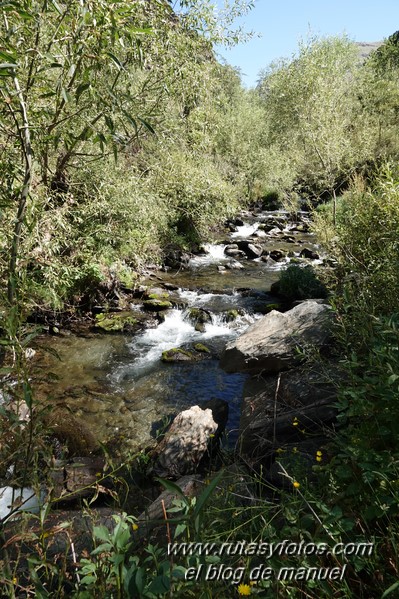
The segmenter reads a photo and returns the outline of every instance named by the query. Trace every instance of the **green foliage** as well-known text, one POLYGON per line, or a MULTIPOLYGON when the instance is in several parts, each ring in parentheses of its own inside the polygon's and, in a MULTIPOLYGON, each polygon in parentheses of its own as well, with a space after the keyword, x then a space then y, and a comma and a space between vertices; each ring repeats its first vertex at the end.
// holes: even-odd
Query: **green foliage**
POLYGON ((354 183, 351 189, 340 198, 337 209, 337 225, 334 229, 324 211, 319 211, 316 221, 316 231, 324 232, 323 244, 338 261, 341 267, 341 285, 345 290, 344 305, 351 310, 351 317, 359 322, 358 329, 368 327, 369 315, 389 314, 398 311, 399 284, 398 267, 399 205, 399 174, 396 167, 389 164, 382 168, 368 189, 358 181, 354 183), (363 315, 365 322, 359 321, 363 315))
POLYGON ((281 272, 278 290, 279 294, 288 299, 293 300, 319 298, 325 298, 327 294, 326 289, 314 272, 312 267, 310 266, 301 267, 297 265, 291 265, 281 272))

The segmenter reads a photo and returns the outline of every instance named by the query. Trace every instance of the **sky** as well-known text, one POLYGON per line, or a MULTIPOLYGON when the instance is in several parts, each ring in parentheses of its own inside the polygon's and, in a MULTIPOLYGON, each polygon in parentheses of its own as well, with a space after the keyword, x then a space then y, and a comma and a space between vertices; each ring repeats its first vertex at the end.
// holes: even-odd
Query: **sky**
MULTIPOLYGON (((260 70, 278 58, 291 56, 297 51, 299 39, 307 39, 309 32, 314 35, 323 36, 346 34, 354 42, 379 42, 399 29, 399 0, 256 0, 254 9, 237 23, 244 25, 247 31, 252 30, 262 35, 244 44, 239 45, 229 50, 220 47, 216 48, 218 54, 233 66, 240 68, 244 85, 251 87, 255 86, 260 70)), ((222 4, 221 0, 217 3, 222 4)))

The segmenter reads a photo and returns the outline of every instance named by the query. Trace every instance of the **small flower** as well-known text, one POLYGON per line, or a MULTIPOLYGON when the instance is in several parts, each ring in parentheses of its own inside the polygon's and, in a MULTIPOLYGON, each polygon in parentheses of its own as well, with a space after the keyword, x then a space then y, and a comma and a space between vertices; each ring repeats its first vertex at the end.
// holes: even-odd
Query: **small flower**
POLYGON ((239 595, 245 596, 249 596, 251 593, 251 589, 250 585, 246 584, 239 584, 238 589, 237 588, 239 595))
POLYGON ((298 417, 295 417, 293 422, 293 426, 298 426, 299 422, 297 418, 298 417))
POLYGON ((322 456, 322 453, 319 449, 316 453, 317 456, 320 457, 322 456))
POLYGON ((320 456, 316 456, 316 460, 317 462, 321 462, 322 461, 322 457, 320 456))
POLYGON ((251 579, 250 584, 251 587, 257 584, 257 581, 253 580, 252 581, 251 579))
POLYGON ((296 481, 294 481, 293 484, 294 488, 298 489, 300 487, 300 483, 296 481))
POLYGON ((16 585, 18 581, 16 577, 13 577, 12 582, 15 586, 16 585))
POLYGON ((136 523, 133 523, 132 526, 133 531, 137 531, 139 527, 138 526, 136 523))
POLYGON ((297 453, 298 452, 298 448, 296 446, 294 447, 293 447, 292 451, 293 453, 297 453))

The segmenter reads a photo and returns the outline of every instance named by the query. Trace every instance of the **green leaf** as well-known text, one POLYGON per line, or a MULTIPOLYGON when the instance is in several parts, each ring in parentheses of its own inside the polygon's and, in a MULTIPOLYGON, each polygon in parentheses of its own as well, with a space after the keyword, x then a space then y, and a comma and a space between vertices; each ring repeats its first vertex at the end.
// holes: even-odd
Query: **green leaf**
POLYGON ((93 528, 93 533, 96 538, 105 541, 109 542, 110 540, 110 533, 107 528, 103 525, 101 525, 93 528))
POLYGON ((122 64, 118 58, 112 53, 110 52, 106 52, 106 55, 108 55, 119 71, 122 70, 124 70, 124 68, 122 64))
POLYGON ((80 97, 84 92, 90 88, 91 84, 89 82, 87 83, 83 83, 78 86, 75 93, 76 105, 78 102, 80 97))
POLYGON ((107 552, 111 550, 112 549, 112 545, 108 542, 100 544, 98 547, 91 552, 92 557, 93 556, 97 555, 100 553, 107 552))
POLYGON ((148 592, 157 595, 161 595, 167 593, 170 589, 170 579, 164 575, 160 575, 155 578, 151 583, 148 588, 148 592))
POLYGON ((184 494, 180 487, 171 481, 159 478, 155 478, 166 490, 181 497, 186 504, 188 506, 189 506, 189 502, 187 498, 184 494))
POLYGON ((66 103, 70 102, 72 98, 69 92, 63 87, 61 87, 61 95, 65 102, 66 103))
POLYGON ((53 5, 57 12, 61 15, 63 14, 63 12, 60 6, 56 0, 51 0, 52 5, 53 5))
POLYGON ((197 500, 194 511, 193 516, 195 519, 199 515, 206 502, 207 502, 220 480, 225 471, 221 470, 218 474, 204 490, 201 494, 197 500))
POLYGON ((137 117, 137 120, 141 122, 144 126, 147 129, 153 134, 155 134, 155 131, 151 125, 146 121, 140 117, 137 117))
POLYGON ((399 587, 399 581, 398 581, 393 584, 387 589, 386 590, 381 597, 381 599, 383 599, 389 595, 399 587))

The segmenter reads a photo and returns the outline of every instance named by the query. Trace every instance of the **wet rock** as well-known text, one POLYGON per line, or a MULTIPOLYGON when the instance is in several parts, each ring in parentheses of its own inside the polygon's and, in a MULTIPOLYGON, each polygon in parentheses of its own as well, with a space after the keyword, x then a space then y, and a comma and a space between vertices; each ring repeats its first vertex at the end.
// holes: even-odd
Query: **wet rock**
POLYGON ((218 265, 217 268, 218 272, 224 273, 226 271, 226 267, 221 265, 218 265))
POLYGON ((165 310, 172 308, 172 304, 170 301, 166 300, 155 299, 151 299, 149 300, 145 300, 143 303, 143 308, 148 311, 155 312, 157 312, 165 310))
POLYGON ((171 348, 173 349, 163 351, 161 358, 162 362, 172 363, 183 362, 187 362, 196 361, 196 356, 191 352, 182 348, 171 348))
POLYGON ((321 304, 314 300, 307 300, 285 313, 273 311, 254 324, 241 336, 227 345, 221 357, 221 367, 228 372, 244 371, 249 372, 277 372, 291 368, 298 364, 298 355, 296 350, 298 346, 303 349, 310 346, 322 347, 330 340, 331 311, 329 306, 321 304))
POLYGON ((272 267, 276 266, 276 261, 272 258, 269 256, 262 256, 261 259, 261 261, 265 263, 268 267, 272 267))
POLYGON ((177 478, 182 475, 194 473, 207 450, 210 442, 219 427, 213 418, 211 409, 202 410, 199 406, 194 406, 177 415, 165 436, 155 450, 153 456, 154 462, 153 473, 164 478, 177 478))
POLYGON ((247 257, 252 259, 257 258, 262 255, 264 249, 260 246, 252 243, 251 241, 247 240, 242 240, 237 243, 238 246, 240 250, 241 250, 245 253, 247 257))
POLYGON ((280 249, 276 249, 271 251, 270 250, 269 257, 272 259, 277 262, 283 260, 286 256, 286 252, 283 252, 285 251, 280 249))
POLYGON ((232 260, 227 263, 226 264, 226 268, 230 270, 243 270, 244 268, 244 266, 239 262, 235 260, 232 260))
POLYGON ((310 259, 319 259, 319 254, 309 248, 306 247, 302 249, 302 250, 300 253, 300 257, 310 259))
POLYGON ((236 320, 240 314, 239 310, 237 309, 229 309, 225 314, 226 322, 231 322, 236 320))
POLYGON ((245 257, 246 255, 244 251, 240 250, 237 244, 230 244, 226 246, 224 251, 227 256, 236 257, 245 257))
POLYGON ((190 321, 194 324, 195 330, 202 332, 205 330, 205 324, 211 322, 212 320, 211 314, 207 311, 201 308, 192 307, 189 311, 189 317, 190 321))

